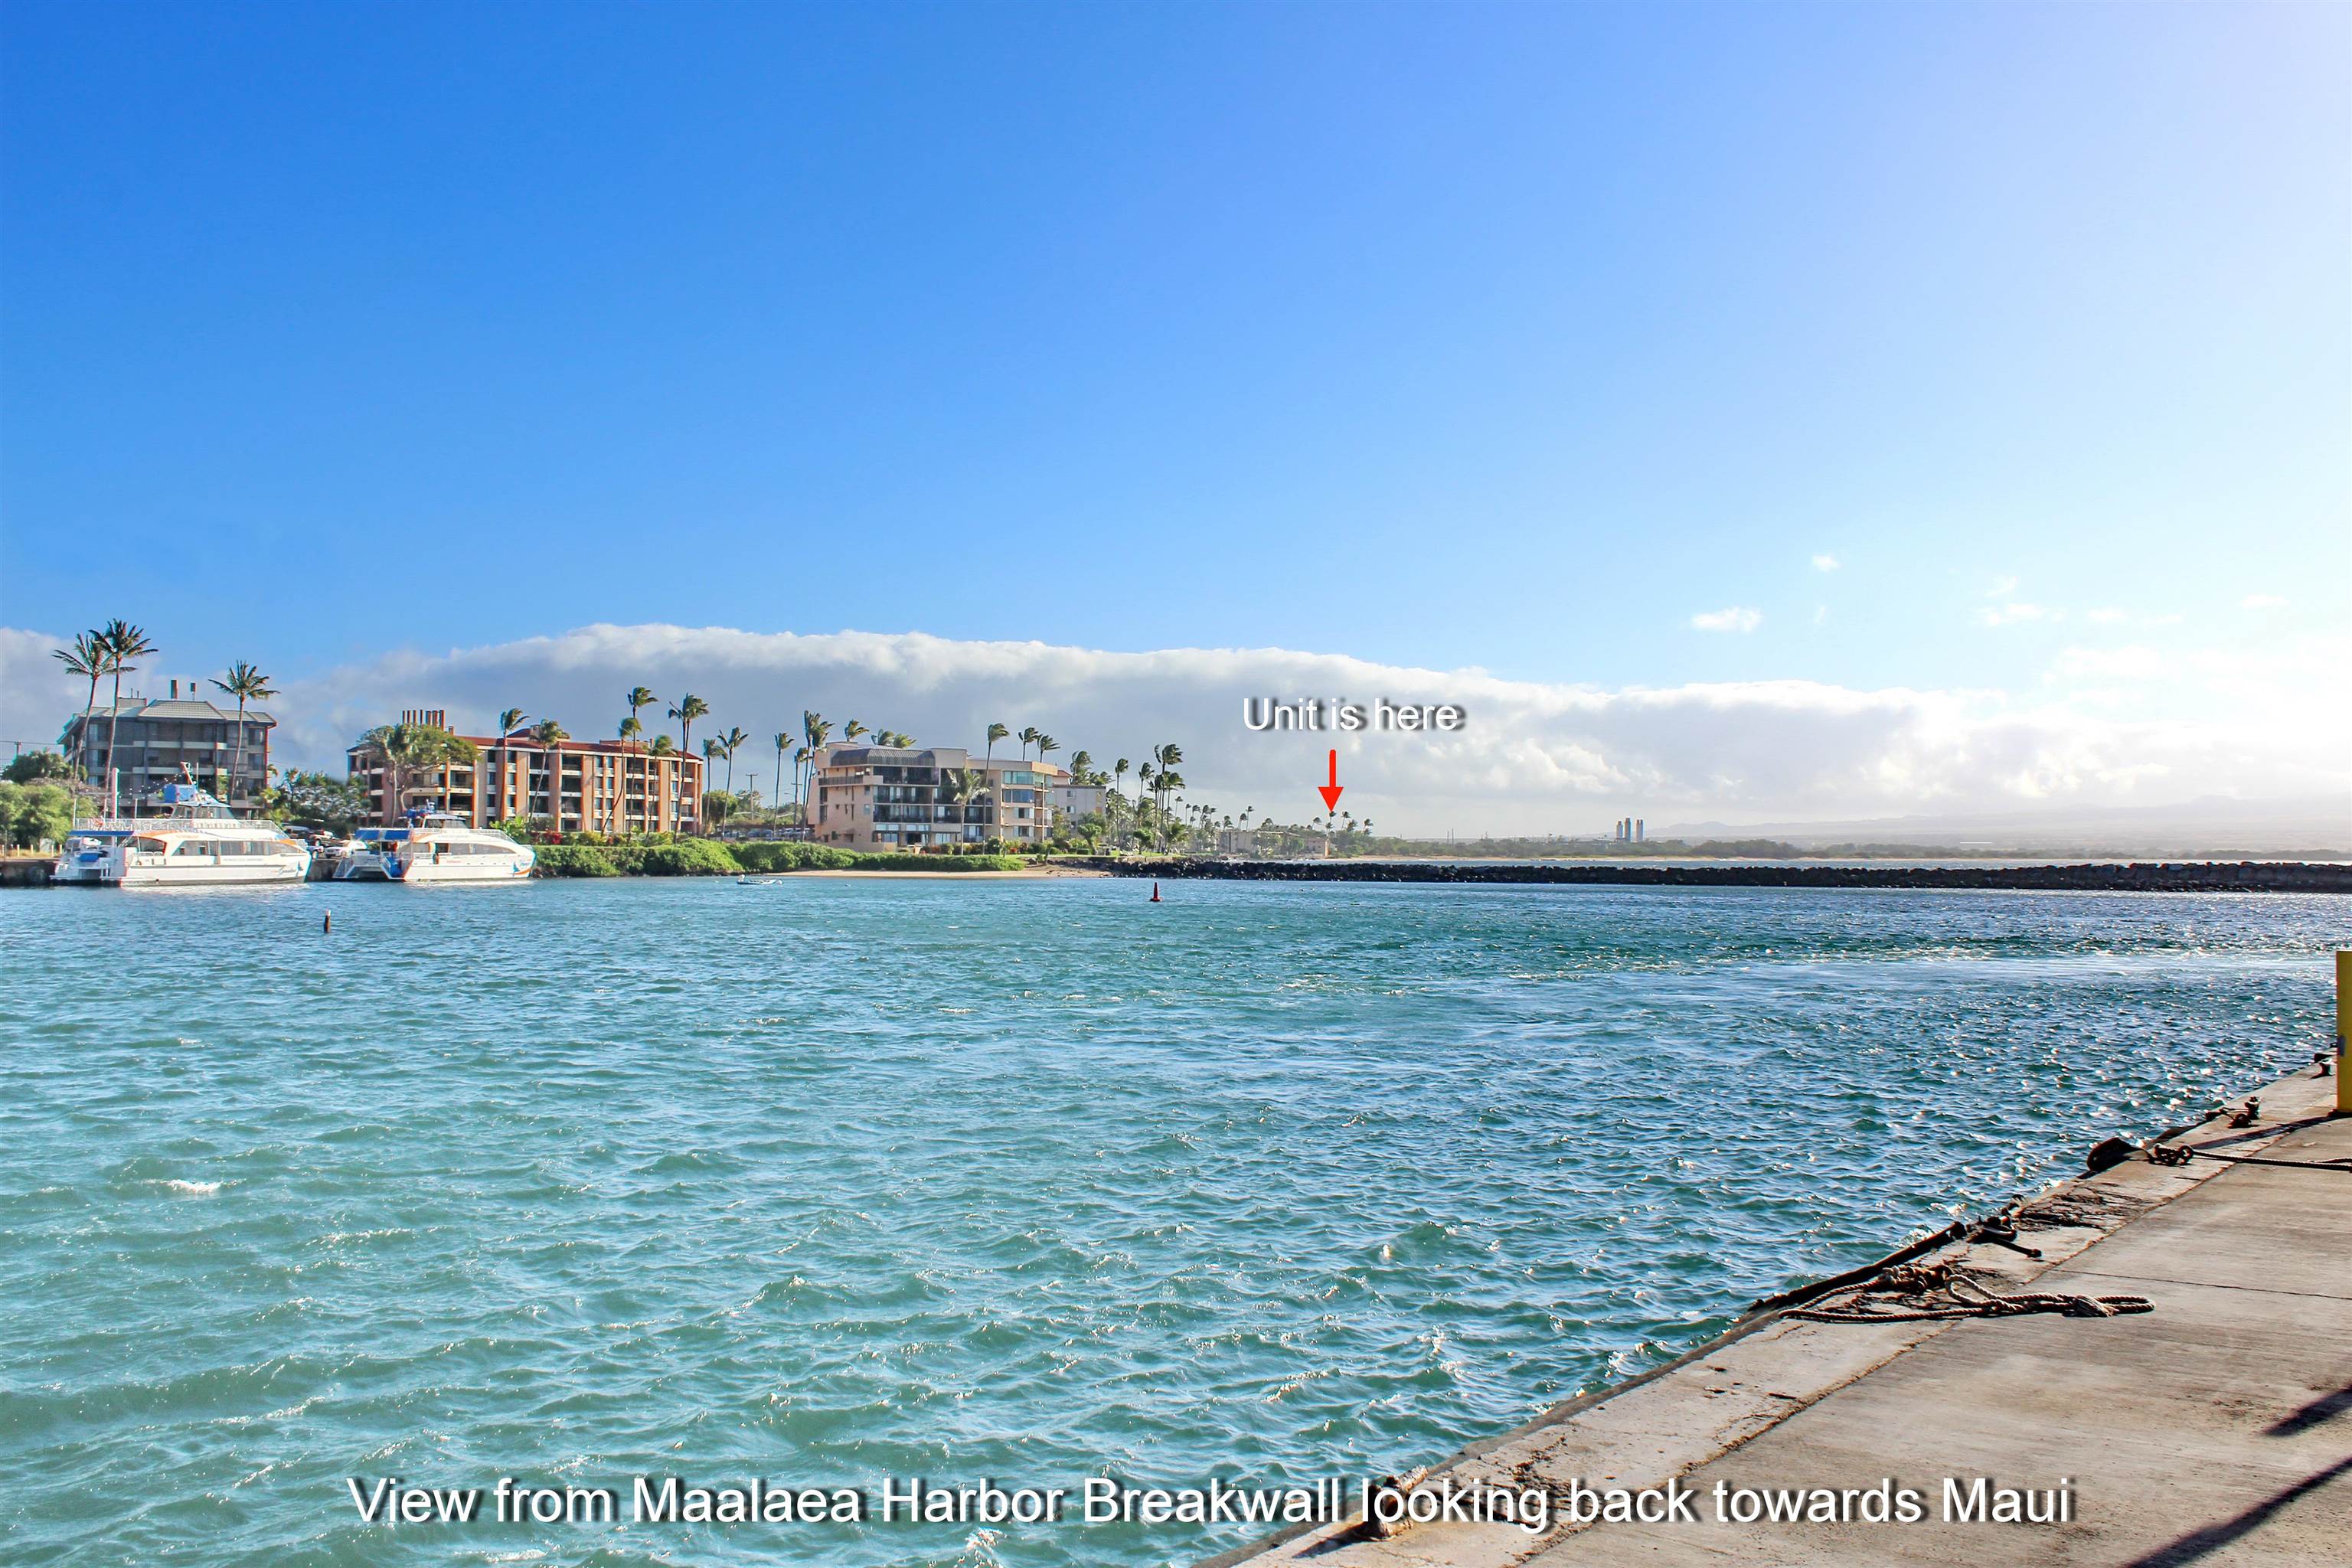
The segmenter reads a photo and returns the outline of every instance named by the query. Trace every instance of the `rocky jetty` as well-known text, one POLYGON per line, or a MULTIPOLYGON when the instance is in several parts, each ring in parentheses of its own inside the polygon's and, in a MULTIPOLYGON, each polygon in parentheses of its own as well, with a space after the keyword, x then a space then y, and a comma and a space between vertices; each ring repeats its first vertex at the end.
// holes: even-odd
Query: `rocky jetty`
POLYGON ((2034 890, 2092 892, 2253 892, 2352 894, 2352 865, 2287 862, 2152 862, 2021 866, 1956 866, 1742 863, 1655 865, 1601 862, 1500 863, 1470 861, 1419 862, 1368 860, 1298 861, 1213 860, 1199 858, 1108 858, 1085 862, 1124 876, 1161 879, 1508 885, 1632 885, 1635 886, 2034 890))

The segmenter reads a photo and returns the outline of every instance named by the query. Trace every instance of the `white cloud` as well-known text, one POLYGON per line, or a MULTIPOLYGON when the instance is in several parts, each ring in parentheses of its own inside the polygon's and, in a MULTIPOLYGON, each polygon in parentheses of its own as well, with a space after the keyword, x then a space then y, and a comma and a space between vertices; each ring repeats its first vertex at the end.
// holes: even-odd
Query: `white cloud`
POLYGON ((2128 613, 2121 608, 2105 606, 2094 608, 2086 612, 2085 619, 2095 625, 2111 625, 2119 624, 2128 619, 2128 613))
MULTIPOLYGON (((2332 732, 2307 721, 2329 672, 2352 658, 2352 637, 2303 646, 2268 659, 2213 654, 2187 663, 2201 684, 2230 692, 2200 718, 2174 709, 2126 722, 2055 686, 2032 698, 1981 690, 1849 688, 1798 679, 1610 689, 1376 664, 1345 656, 1272 648, 1113 652, 1034 642, 960 642, 920 634, 772 634, 652 625, 604 626, 435 655, 404 652, 280 684, 278 761, 336 767, 350 739, 408 706, 440 706, 478 733, 500 708, 518 703, 583 735, 608 735, 624 714, 620 693, 641 681, 670 699, 689 689, 710 701, 715 726, 740 725, 763 740, 810 708, 945 744, 977 744, 989 720, 1042 726, 1104 763, 1171 739, 1184 745, 1192 799, 1299 820, 1314 812, 1323 748, 1338 744, 1352 803, 1391 830, 1563 831, 1625 816, 1757 820, 1885 816, 2043 804, 2164 804, 2210 793, 2260 800, 2352 791, 2352 769, 2332 732), (1252 733, 1239 719, 1244 696, 1463 703, 1470 727, 1454 735, 1252 733)), ((47 740, 83 695, 47 657, 58 637, 0 628, 0 734, 47 740)), ((771 783, 772 753, 746 752, 736 767, 771 783)), ((2164 702, 2177 688, 2157 677, 2137 689, 2164 702)))
POLYGON ((1979 609, 1976 617, 1979 624, 1994 628, 2021 623, 2054 622, 2064 620, 2064 611, 2030 603, 2013 601, 1979 609))
POLYGON ((1696 614, 1692 616, 1690 624, 1694 628, 1712 632, 1748 633, 1757 629, 1762 619, 1761 612, 1751 607, 1731 606, 1721 610, 1696 614))
POLYGON ((2264 610, 2284 607, 2289 603, 2284 596, 2260 593, 2246 595, 2240 602, 2241 607, 2251 610, 2264 610))
POLYGON ((2165 673, 2171 664, 2156 649, 2143 646, 2132 646, 2116 648, 2096 649, 2073 647, 2063 650, 2053 666, 2053 678, 2076 679, 2148 679, 2165 673))
POLYGON ((2004 576, 1995 580, 1988 589, 1985 597, 1999 602, 1977 610, 1975 618, 1982 626, 1998 627, 2024 623, 2058 622, 2065 619, 2065 611, 2016 599, 2020 582, 2016 576, 2004 576))
POLYGON ((1811 558, 1811 564, 1817 571, 1824 573, 1833 572, 1839 569, 1842 563, 1834 554, 1823 552, 1815 554, 1811 558))

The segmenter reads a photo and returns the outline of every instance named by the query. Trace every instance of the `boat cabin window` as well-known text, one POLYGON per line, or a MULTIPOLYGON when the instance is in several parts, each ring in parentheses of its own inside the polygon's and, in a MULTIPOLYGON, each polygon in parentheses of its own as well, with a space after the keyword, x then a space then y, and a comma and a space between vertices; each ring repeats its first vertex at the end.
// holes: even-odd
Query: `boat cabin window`
POLYGON ((176 857, 190 857, 204 856, 209 853, 209 847, 202 842, 191 840, 180 843, 173 848, 172 854, 176 857))

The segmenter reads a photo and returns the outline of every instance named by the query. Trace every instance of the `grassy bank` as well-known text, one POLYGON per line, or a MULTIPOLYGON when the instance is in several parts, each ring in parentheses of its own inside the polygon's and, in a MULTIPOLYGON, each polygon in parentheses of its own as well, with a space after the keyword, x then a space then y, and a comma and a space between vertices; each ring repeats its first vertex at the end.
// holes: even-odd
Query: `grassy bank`
POLYGON ((673 842, 547 845, 537 847, 537 875, 551 877, 673 876, 768 874, 806 870, 966 872, 1011 871, 1028 868, 1030 860, 1011 855, 955 855, 869 854, 793 842, 754 842, 726 844, 706 839, 684 839, 673 842))

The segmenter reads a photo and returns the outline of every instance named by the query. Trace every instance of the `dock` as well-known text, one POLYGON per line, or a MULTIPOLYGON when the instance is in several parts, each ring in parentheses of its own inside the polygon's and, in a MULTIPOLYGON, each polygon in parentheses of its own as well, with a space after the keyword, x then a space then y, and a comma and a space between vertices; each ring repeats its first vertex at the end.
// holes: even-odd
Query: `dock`
POLYGON ((51 873, 55 857, 54 853, 38 855, 13 854, 0 857, 0 887, 49 887, 53 880, 51 873))
POLYGON ((1726 1334, 1643 1377, 1568 1402, 1519 1430, 1470 1447, 1391 1497, 1547 1494, 1555 1517, 1538 1533, 1512 1518, 1433 1519, 1377 1538, 1358 1516, 1217 1558, 1204 1568, 1566 1568, 1570 1564, 1944 1565, 2071 1564, 2140 1568, 2352 1563, 2352 1115, 2336 1113, 2338 1079, 2315 1065, 2200 1123, 2114 1164, 2037 1196, 1995 1225, 1898 1258, 1907 1277, 1864 1270, 1879 1287, 1853 1310, 1895 1311, 1907 1303, 1891 1286, 1943 1279, 1918 1305, 2035 1294, 2147 1303, 2107 1316, 2050 1310, 1920 1321, 1813 1321, 1791 1314, 1857 1302, 1853 1285, 1763 1302, 1726 1334), (1688 1520, 1563 1521, 1557 1515, 1612 1488, 1633 1492, 1688 1488, 1688 1520), (1869 1496, 1883 1485, 1916 1493, 1921 1518, 1899 1521, 1869 1496), (1971 1498, 1992 1514, 2004 1489, 2018 1521, 1969 1518, 1971 1498), (1801 1504, 1832 1518, 1770 1519, 1801 1504), (1950 1520, 1947 1482, 1958 1487, 1963 1518, 1950 1520), (1813 1489, 1864 1495, 1822 1504, 1813 1489))

